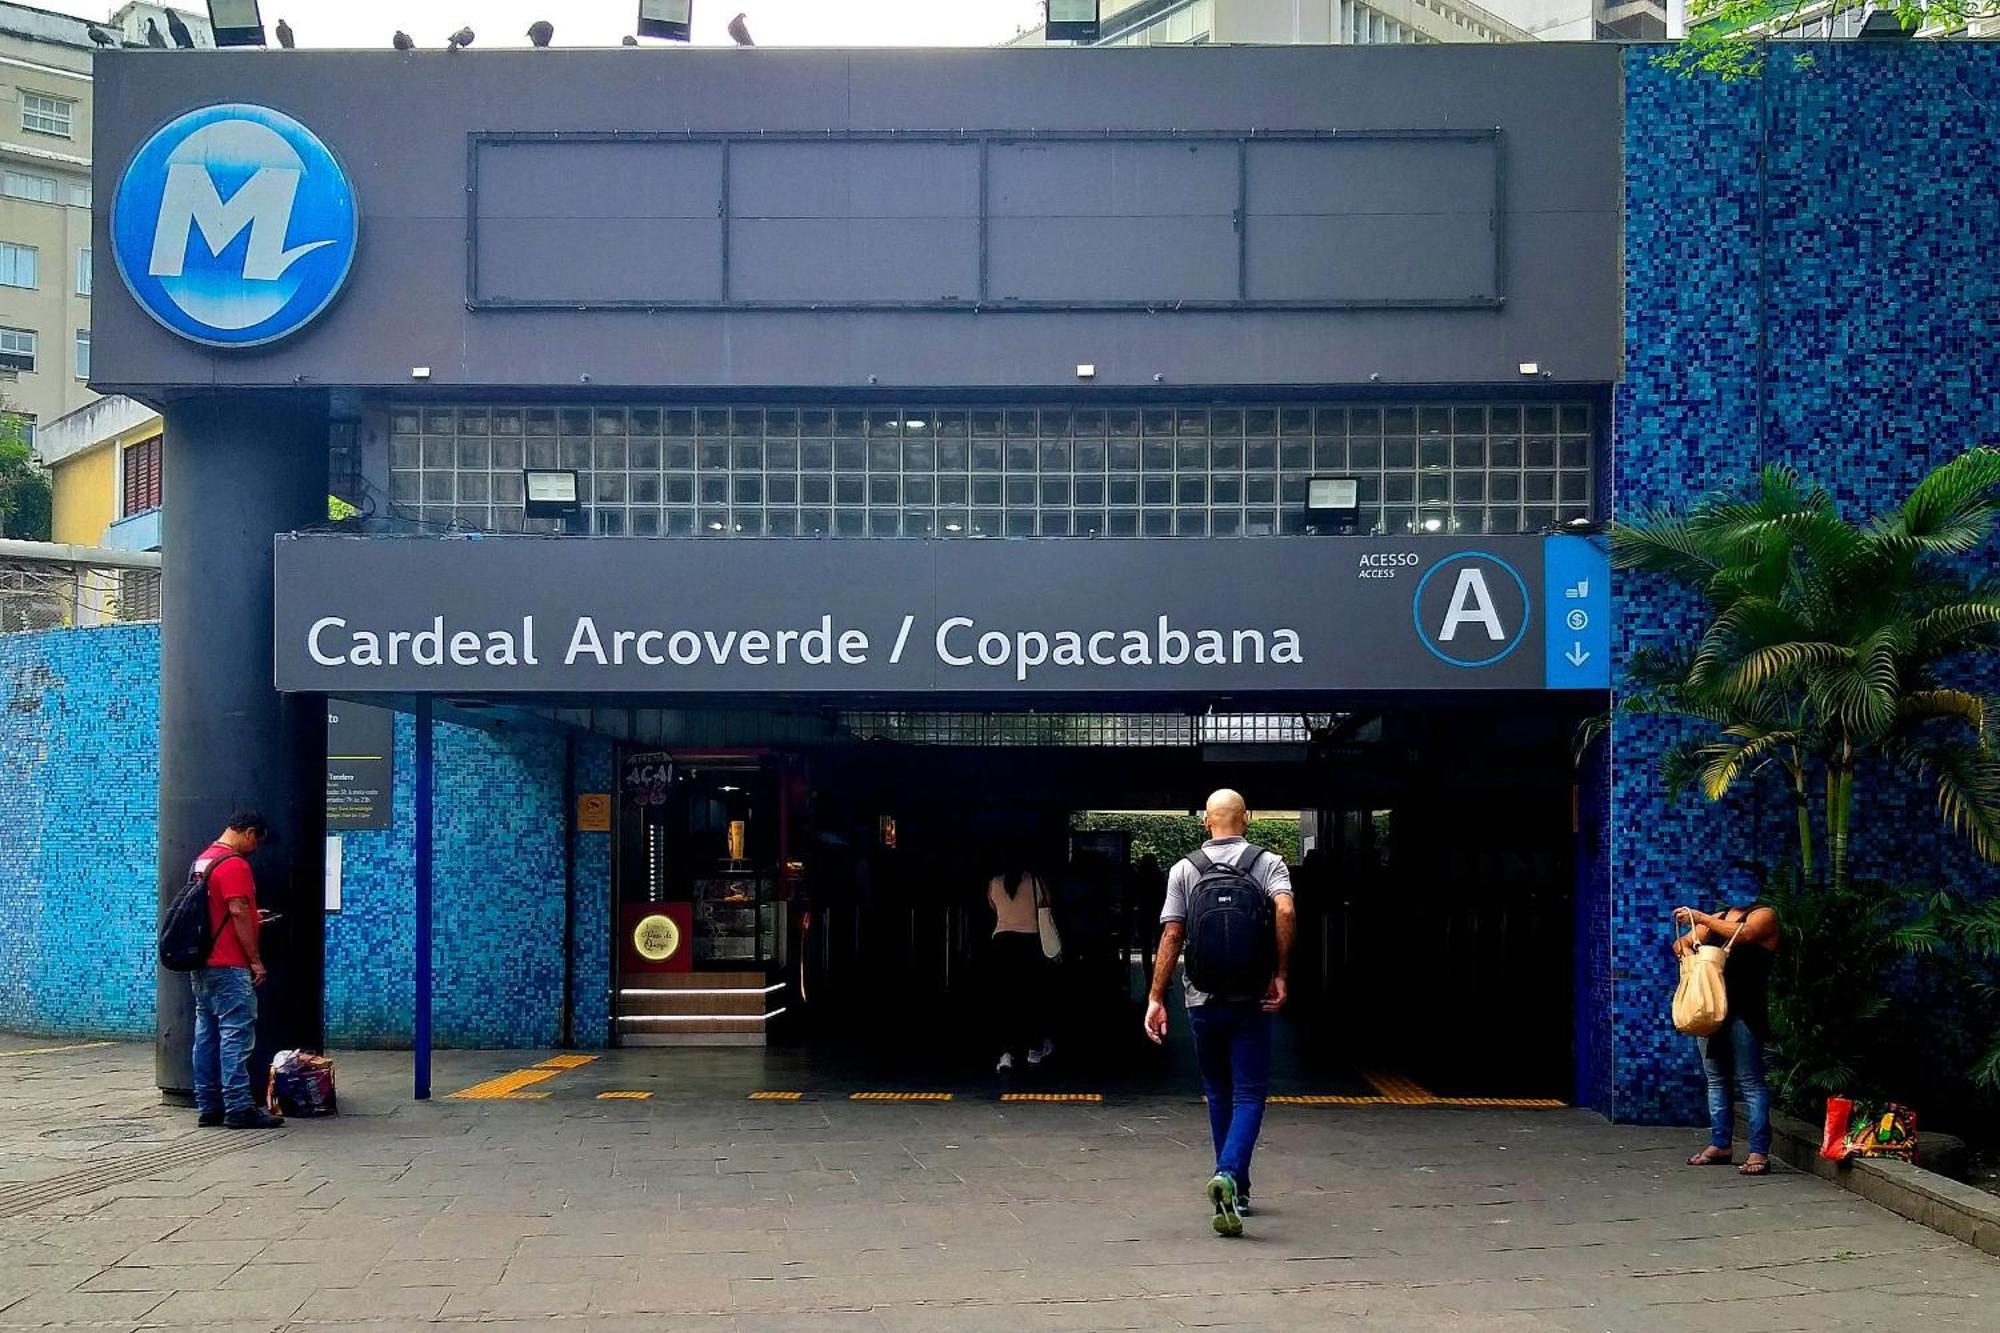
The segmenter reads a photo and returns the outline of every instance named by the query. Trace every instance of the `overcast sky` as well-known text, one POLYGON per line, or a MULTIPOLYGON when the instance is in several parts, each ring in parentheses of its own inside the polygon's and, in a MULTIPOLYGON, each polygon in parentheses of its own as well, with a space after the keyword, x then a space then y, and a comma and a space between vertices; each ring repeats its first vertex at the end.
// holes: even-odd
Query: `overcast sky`
MULTIPOLYGON (((524 32, 535 19, 548 18, 555 26, 555 45, 611 46, 634 29, 637 0, 260 0, 267 29, 283 17, 293 26, 300 47, 384 47, 397 29, 408 31, 422 46, 442 46, 448 34, 469 23, 478 35, 475 48, 529 45, 524 32)), ((758 44, 772 46, 993 45, 1040 21, 1042 0, 694 0, 694 43, 704 45, 731 45, 724 26, 740 10, 758 44)), ((27 0, 41 7, 103 21, 116 6, 108 0, 27 0)), ((177 0, 176 8, 205 13, 202 3, 177 0)))

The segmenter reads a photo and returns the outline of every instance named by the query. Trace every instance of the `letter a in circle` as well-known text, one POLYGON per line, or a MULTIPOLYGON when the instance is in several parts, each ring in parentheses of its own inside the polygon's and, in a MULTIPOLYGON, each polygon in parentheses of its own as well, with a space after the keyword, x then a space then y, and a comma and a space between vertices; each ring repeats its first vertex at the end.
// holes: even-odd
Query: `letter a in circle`
POLYGON ((1483 572, 1474 566, 1460 571, 1444 621, 1437 637, 1439 642, 1453 642, 1461 624, 1468 622, 1483 624, 1493 642, 1502 642, 1506 637, 1483 572))

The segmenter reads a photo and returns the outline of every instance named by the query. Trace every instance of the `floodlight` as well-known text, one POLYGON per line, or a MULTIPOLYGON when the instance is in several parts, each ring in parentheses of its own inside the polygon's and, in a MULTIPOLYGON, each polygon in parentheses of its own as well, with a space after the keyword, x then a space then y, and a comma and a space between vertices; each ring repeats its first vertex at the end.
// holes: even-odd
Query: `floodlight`
POLYGON ((207 0, 207 9, 213 37, 216 47, 266 46, 267 40, 257 0, 207 0))
POLYGON ((1096 42, 1100 33, 1100 0, 1047 0, 1045 11, 1045 38, 1051 42, 1062 41, 1085 43, 1096 42))
POLYGON ((1902 10, 1895 4, 1871 3, 1864 8, 1860 24, 1855 34, 1859 40, 1897 42, 1906 40, 1915 35, 1918 27, 1917 22, 1905 23, 1902 10))
POLYGON ((532 518, 563 518, 577 515, 581 510, 577 470, 529 470, 524 473, 525 515, 532 518))
POLYGON ((1307 487, 1306 517, 1308 525, 1318 532, 1349 534, 1354 532, 1357 525, 1359 506, 1359 480, 1351 477, 1316 476, 1308 478, 1307 487))
POLYGON ((638 8, 637 35, 685 42, 691 40, 692 0, 640 0, 638 8))

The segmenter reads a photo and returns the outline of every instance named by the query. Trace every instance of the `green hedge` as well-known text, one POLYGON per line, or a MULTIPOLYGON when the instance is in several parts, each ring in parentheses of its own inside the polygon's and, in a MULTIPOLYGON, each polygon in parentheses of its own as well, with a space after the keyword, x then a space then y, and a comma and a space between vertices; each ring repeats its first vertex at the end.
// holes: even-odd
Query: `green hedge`
MULTIPOLYGON (((1192 815, 1108 812, 1085 812, 1072 817, 1072 827, 1082 831, 1125 830, 1131 834, 1131 856, 1134 863, 1147 854, 1153 855, 1164 869, 1202 844, 1206 837, 1198 816, 1192 815)), ((1278 854, 1295 866, 1299 859, 1299 824, 1296 818, 1251 819, 1247 833, 1249 840, 1278 854)))

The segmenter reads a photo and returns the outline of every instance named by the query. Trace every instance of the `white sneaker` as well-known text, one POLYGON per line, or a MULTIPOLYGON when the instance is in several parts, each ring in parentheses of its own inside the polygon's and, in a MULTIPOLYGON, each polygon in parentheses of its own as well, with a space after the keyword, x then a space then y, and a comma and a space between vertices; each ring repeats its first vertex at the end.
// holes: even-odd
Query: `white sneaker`
POLYGON ((1006 1052, 1001 1055, 996 1065, 996 1073, 1007 1073, 1012 1071, 1015 1065, 1014 1058, 1011 1052, 1006 1052))
POLYGON ((1053 1049, 1052 1039, 1045 1038, 1044 1042, 1038 1047, 1027 1053, 1027 1062, 1031 1067, 1038 1066, 1051 1056, 1053 1049))

